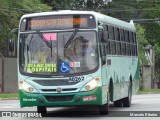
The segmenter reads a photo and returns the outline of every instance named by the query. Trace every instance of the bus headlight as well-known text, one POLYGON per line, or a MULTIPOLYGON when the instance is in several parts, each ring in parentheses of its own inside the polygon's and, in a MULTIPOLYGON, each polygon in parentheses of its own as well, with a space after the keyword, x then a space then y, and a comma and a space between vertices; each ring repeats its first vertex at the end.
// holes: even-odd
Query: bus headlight
POLYGON ((19 89, 24 90, 22 91, 33 93, 37 93, 38 91, 32 86, 26 82, 24 81, 19 81, 19 89))
POLYGON ((99 79, 98 77, 88 82, 81 90, 82 91, 89 91, 95 89, 98 85, 100 81, 100 77, 99 79))

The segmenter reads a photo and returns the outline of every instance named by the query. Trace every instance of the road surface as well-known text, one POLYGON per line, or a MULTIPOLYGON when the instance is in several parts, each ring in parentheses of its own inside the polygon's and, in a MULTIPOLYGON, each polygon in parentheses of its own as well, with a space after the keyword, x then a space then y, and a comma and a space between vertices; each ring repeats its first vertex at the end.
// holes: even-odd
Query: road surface
MULTIPOLYGON (((45 119, 66 120, 72 120, 78 119, 78 120, 82 119, 91 120, 106 120, 106 116, 107 118, 107 120, 121 120, 127 119, 125 120, 131 119, 135 120, 135 116, 136 116, 136 120, 144 120, 142 119, 149 120, 151 119, 158 120, 160 119, 160 94, 140 94, 138 95, 134 95, 132 98, 132 106, 128 108, 118 107, 113 107, 113 105, 111 102, 110 107, 110 111, 108 116, 106 115, 100 115, 98 109, 98 107, 89 106, 85 107, 74 107, 66 108, 62 107, 58 108, 47 108, 47 118, 45 119), (142 116, 146 116, 147 117, 142 117, 142 116)), ((22 112, 29 111, 36 111, 36 107, 32 107, 20 108, 19 104, 19 100, 0 100, 0 110, 1 112, 8 111, 18 111, 22 112)), ((17 117, 19 118, 13 118, 16 119, 25 119, 23 118, 17 117)))

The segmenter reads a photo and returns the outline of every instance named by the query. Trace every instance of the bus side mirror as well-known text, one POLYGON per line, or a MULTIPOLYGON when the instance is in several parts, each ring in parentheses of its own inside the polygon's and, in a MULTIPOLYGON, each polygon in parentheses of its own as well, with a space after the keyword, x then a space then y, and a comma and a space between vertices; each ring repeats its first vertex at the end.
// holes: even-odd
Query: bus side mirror
POLYGON ((102 26, 98 26, 98 28, 102 35, 101 34, 101 39, 102 43, 103 43, 107 42, 108 38, 108 33, 104 27, 102 26))
POLYGON ((8 48, 9 52, 14 52, 15 45, 15 41, 12 39, 11 38, 8 42, 8 48))
POLYGON ((102 59, 100 60, 102 60, 102 64, 103 66, 106 62, 106 40, 104 38, 104 31, 100 30, 102 31, 99 31, 99 40, 101 41, 99 47, 100 45, 100 54, 102 59))

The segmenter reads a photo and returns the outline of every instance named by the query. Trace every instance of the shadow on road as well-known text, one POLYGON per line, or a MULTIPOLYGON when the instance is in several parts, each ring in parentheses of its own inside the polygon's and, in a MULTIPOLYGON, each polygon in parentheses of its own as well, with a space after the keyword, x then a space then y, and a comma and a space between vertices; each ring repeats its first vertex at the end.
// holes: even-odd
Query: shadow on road
POLYGON ((47 114, 42 116, 47 117, 88 117, 86 116, 90 117, 95 116, 93 117, 98 116, 99 118, 100 114, 98 108, 99 107, 93 106, 87 106, 83 107, 69 107, 56 110, 51 111, 51 110, 47 112, 47 114))
MULTIPOLYGON (((79 107, 80 106, 76 107, 71 107, 61 108, 56 110, 53 108, 54 109, 48 108, 51 110, 47 111, 47 114, 42 116, 45 117, 101 117, 108 116, 108 115, 102 115, 100 114, 98 106, 83 106, 79 107)), ((109 111, 109 117, 110 116, 113 116, 114 115, 114 111, 109 111)), ((110 105, 110 109, 114 108, 113 107, 113 105, 110 105)))

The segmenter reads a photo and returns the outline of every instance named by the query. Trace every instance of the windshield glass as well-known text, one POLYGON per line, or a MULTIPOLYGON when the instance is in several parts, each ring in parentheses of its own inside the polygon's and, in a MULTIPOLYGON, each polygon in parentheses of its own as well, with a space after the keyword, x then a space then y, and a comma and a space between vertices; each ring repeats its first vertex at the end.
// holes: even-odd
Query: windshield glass
POLYGON ((50 33, 42 33, 38 32, 30 34, 21 34, 20 37, 20 70, 26 73, 39 74, 55 74, 53 75, 80 73, 87 72, 95 69, 98 65, 98 58, 97 49, 96 36, 95 32, 92 31, 82 32, 76 30, 73 32, 62 32, 54 33, 56 32, 50 33))

